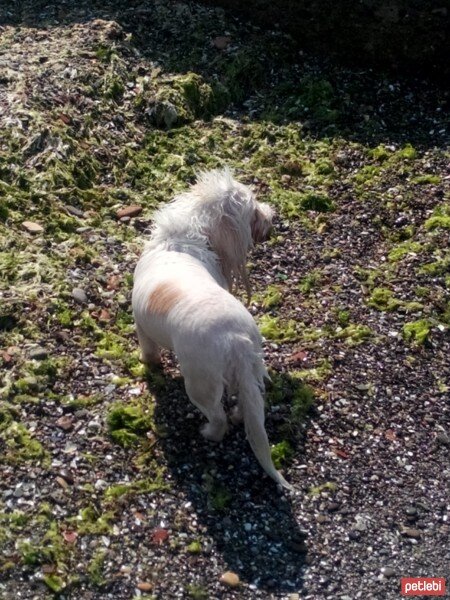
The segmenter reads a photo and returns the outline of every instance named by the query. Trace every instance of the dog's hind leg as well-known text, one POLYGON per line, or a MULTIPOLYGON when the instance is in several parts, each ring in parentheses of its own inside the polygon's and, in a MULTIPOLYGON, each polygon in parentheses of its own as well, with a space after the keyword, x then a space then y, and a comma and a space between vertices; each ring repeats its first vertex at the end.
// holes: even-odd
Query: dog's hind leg
POLYGON ((222 383, 215 381, 208 380, 208 378, 200 374, 196 377, 189 376, 185 377, 185 383, 186 391, 191 401, 205 416, 208 420, 208 423, 202 427, 201 432, 205 438, 212 441, 219 442, 223 439, 227 429, 227 421, 225 412, 221 402, 224 387, 222 383))
POLYGON ((161 362, 161 358, 159 348, 157 344, 147 336, 141 327, 136 323, 136 327, 137 335, 141 352, 141 361, 145 364, 149 366, 154 365, 159 365, 161 362))

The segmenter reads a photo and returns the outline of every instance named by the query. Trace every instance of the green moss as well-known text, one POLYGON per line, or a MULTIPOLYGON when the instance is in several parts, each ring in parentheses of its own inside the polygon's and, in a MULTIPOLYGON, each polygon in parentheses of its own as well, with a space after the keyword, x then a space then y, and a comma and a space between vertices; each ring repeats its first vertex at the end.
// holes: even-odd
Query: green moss
POLYGON ((342 309, 337 311, 336 316, 338 324, 342 327, 346 327, 349 324, 350 320, 350 313, 348 310, 342 309))
POLYGON ((315 486, 310 488, 308 493, 312 496, 317 496, 325 492, 331 491, 332 492, 336 491, 338 487, 336 483, 332 482, 325 482, 325 483, 318 486, 315 486))
POLYGON ((93 506, 89 506, 80 510, 77 516, 70 518, 69 522, 76 526, 77 530, 80 535, 103 535, 111 533, 112 527, 112 523, 115 517, 114 513, 112 512, 99 513, 97 509, 93 506))
POLYGON ((206 587, 199 584, 189 584, 186 588, 187 597, 193 600, 207 600, 211 597, 206 587))
POLYGON ((17 463, 31 461, 48 461, 48 454, 45 450, 40 442, 32 437, 26 428, 21 424, 16 422, 12 422, 5 428, 3 433, 5 441, 6 451, 4 458, 8 463, 17 463))
POLYGON ((327 359, 320 359, 316 367, 307 369, 297 370, 292 373, 292 377, 293 376, 299 379, 308 383, 319 382, 325 380, 329 377, 332 372, 331 362, 327 359))
POLYGON ((295 440, 298 429, 303 423, 314 402, 314 392, 310 387, 304 384, 301 376, 301 372, 295 371, 291 373, 279 373, 271 372, 271 382, 266 391, 266 402, 269 407, 282 405, 288 407, 288 413, 280 428, 280 433, 284 441, 290 439, 295 440))
POLYGON ((311 192, 306 192, 308 193, 303 194, 300 202, 301 207, 305 210, 312 210, 318 212, 330 212, 335 210, 334 204, 328 196, 324 194, 319 194, 311 192))
POLYGON ((299 336, 297 330, 297 324, 294 320, 283 321, 278 317, 274 317, 267 314, 261 316, 259 320, 259 328, 262 335, 266 339, 283 342, 295 341, 299 336))
POLYGON ((410 144, 406 144, 402 149, 398 150, 395 154, 396 158, 400 159, 413 160, 417 158, 417 152, 415 148, 410 144))
POLYGON ((448 272, 450 272, 450 254, 446 254, 446 255, 431 263, 424 264, 418 269, 418 273, 422 275, 440 276, 444 275, 448 272))
POLYGON ((420 185, 432 184, 436 185, 440 183, 441 179, 440 176, 436 175, 428 174, 423 174, 412 179, 412 183, 420 185))
POLYGON ((429 218, 425 223, 425 228, 428 230, 433 230, 439 228, 446 229, 450 229, 450 215, 437 215, 429 218))
POLYGON ((271 447, 271 454, 273 462, 276 468, 280 469, 287 465, 291 460, 294 454, 294 451, 291 445, 286 439, 271 447))
POLYGON ((418 242, 406 241, 401 243, 396 246, 389 252, 388 257, 389 262, 397 262, 405 256, 409 254, 417 254, 423 250, 423 245, 418 242))
POLYGON ((129 483, 117 484, 111 486, 106 489, 104 495, 106 501, 113 500, 125 497, 130 497, 142 494, 153 493, 151 492, 167 489, 170 487, 162 482, 161 477, 157 477, 156 480, 145 479, 134 481, 129 483))
POLYGON ((195 540, 188 545, 186 549, 189 553, 193 554, 197 554, 201 553, 202 549, 201 541, 195 540))
POLYGON ((262 307, 267 309, 272 308, 279 305, 282 299, 282 288, 278 285, 269 285, 264 292, 259 294, 255 294, 253 300, 256 302, 261 303, 262 307))
POLYGON ((381 167, 374 165, 365 165, 358 171, 354 177, 356 183, 362 185, 368 184, 376 177, 381 173, 381 167))
POLYGON ((377 309, 381 311, 389 311, 396 310, 402 303, 401 301, 395 298, 392 291, 386 288, 374 288, 372 293, 367 303, 368 305, 377 309))
POLYGON ((298 287, 301 292, 305 294, 309 294, 313 289, 317 287, 321 280, 321 275, 319 270, 313 270, 304 277, 302 279, 298 287))
POLYGON ((61 592, 65 588, 65 584, 62 578, 55 574, 43 574, 43 581, 52 592, 57 593, 61 592))
POLYGON ((338 328, 333 336, 339 339, 343 339, 349 345, 353 346, 358 345, 369 339, 373 334, 372 330, 367 326, 359 324, 350 324, 344 328, 338 328))
POLYGON ((130 405, 126 406, 118 403, 112 406, 109 411, 106 419, 110 435, 116 442, 125 447, 133 445, 139 442, 142 435, 149 431, 153 427, 152 410, 145 412, 141 406, 137 405, 130 405))
POLYGON ((107 550, 97 550, 89 564, 87 570, 90 580, 95 586, 99 587, 105 582, 104 570, 107 554, 107 550))
POLYGON ((200 75, 190 72, 176 80, 176 84, 182 92, 188 104, 190 109, 195 117, 209 117, 218 112, 225 109, 230 101, 230 95, 227 88, 217 82, 210 84, 206 83, 200 75))
POLYGON ((105 97, 110 99, 117 100, 121 98, 125 90, 124 82, 118 77, 114 77, 109 81, 105 91, 105 97))
POLYGON ((271 201, 278 206, 283 213, 288 217, 300 217, 306 211, 314 211, 322 213, 331 212, 335 210, 335 206, 332 200, 324 193, 308 192, 301 192, 279 189, 271 196, 271 201))
POLYGON ((374 286, 376 282, 383 278, 383 272, 379 269, 368 269, 358 266, 354 267, 354 274, 357 279, 365 283, 370 288, 374 286))
POLYGON ((414 345, 423 345, 428 341, 431 329, 431 324, 426 319, 422 319, 412 322, 406 323, 403 327, 403 336, 406 341, 414 345))
POLYGON ((224 511, 230 507, 233 498, 231 493, 225 486, 212 476, 210 474, 206 474, 204 478, 205 482, 205 486, 207 493, 207 500, 209 508, 219 511, 224 511))
POLYGON ((385 162, 390 156, 392 152, 382 145, 380 145, 370 150, 369 151, 369 156, 370 156, 376 160, 381 163, 385 162))

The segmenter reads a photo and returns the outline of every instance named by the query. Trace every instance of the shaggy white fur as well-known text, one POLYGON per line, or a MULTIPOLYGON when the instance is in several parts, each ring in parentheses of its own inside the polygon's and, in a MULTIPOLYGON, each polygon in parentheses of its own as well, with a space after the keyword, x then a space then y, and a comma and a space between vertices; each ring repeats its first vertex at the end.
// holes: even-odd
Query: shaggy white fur
POLYGON ((248 251, 254 243, 266 239, 271 228, 273 212, 269 206, 256 201, 250 189, 236 181, 228 169, 200 173, 195 185, 155 213, 152 234, 135 270, 132 304, 143 361, 148 364, 159 362, 159 347, 171 348, 177 355, 189 398, 208 419, 201 432, 208 440, 221 441, 227 429, 227 418, 221 401, 224 391, 238 395, 238 404, 232 418, 233 423, 243 419, 248 440, 260 464, 270 477, 287 489, 293 489, 274 467, 264 423, 264 378, 267 374, 262 357, 262 340, 255 322, 244 306, 230 292, 234 283, 243 282, 250 297, 250 287, 245 264, 248 251))

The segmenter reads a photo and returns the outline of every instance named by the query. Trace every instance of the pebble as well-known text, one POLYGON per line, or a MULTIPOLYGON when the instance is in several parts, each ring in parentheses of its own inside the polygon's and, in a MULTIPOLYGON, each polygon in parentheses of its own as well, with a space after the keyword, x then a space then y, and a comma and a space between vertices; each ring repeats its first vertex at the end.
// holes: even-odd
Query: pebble
POLYGON ((416 516, 417 514, 417 510, 415 507, 411 506, 405 509, 405 513, 409 516, 416 516))
POLYGON ((143 210, 142 206, 138 205, 131 205, 120 209, 116 211, 116 216, 118 219, 122 219, 125 217, 130 217, 128 218, 134 217, 140 214, 143 210))
POLYGON ((214 38, 213 43, 216 48, 220 50, 222 50, 226 49, 231 42, 231 38, 228 36, 218 36, 214 38))
POLYGON ((30 233, 36 234, 41 233, 45 230, 44 229, 40 224, 30 221, 23 221, 22 226, 30 233))
POLYGON ((387 578, 389 578, 395 576, 395 571, 392 567, 386 566, 388 567, 383 567, 381 570, 382 575, 387 578))
POLYGON ((74 482, 74 478, 72 474, 73 473, 71 473, 65 469, 62 469, 58 474, 58 476, 64 479, 68 484, 72 485, 74 482))
POLYGON ((413 528, 406 527, 402 527, 401 534, 406 537, 411 538, 420 538, 421 536, 421 531, 417 529, 413 528))
POLYGON ((78 302, 82 304, 88 303, 88 299, 86 293, 83 289, 79 288, 74 288, 72 291, 72 297, 78 302))
POLYGON ((56 421, 57 428, 58 427, 64 431, 67 432, 71 431, 73 428, 73 421, 71 417, 66 415, 65 415, 61 417, 56 421))
POLYGON ((442 432, 438 432, 436 436, 436 440, 440 443, 444 445, 450 445, 450 438, 446 433, 442 432))
POLYGON ((235 573, 230 571, 226 571, 228 572, 223 573, 220 578, 220 582, 230 587, 234 588, 238 586, 239 586, 240 582, 239 576, 235 573))
POLYGON ((140 581, 137 585, 136 584, 137 589, 143 592, 148 592, 152 590, 153 588, 153 584, 149 582, 140 581))
POLYGON ((102 490, 107 488, 108 487, 108 483, 104 480, 103 479, 99 479, 95 482, 94 486, 96 490, 102 490))
POLYGON ((84 218, 85 216, 85 212, 71 205, 67 205, 66 204, 65 209, 68 213, 72 215, 80 218, 84 218))
POLYGON ((29 353, 29 358, 35 360, 43 360, 47 358, 48 357, 48 353, 47 352, 44 348, 40 347, 36 347, 36 348, 31 349, 29 353))

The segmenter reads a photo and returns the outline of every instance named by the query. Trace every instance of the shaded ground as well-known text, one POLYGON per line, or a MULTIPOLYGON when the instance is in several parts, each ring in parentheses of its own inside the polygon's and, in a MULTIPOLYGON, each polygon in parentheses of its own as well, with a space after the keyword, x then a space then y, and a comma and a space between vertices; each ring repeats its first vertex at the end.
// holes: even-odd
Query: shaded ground
POLYGON ((398 598, 400 576, 449 576, 449 366, 450 210, 447 93, 421 81, 393 81, 372 72, 352 72, 293 52, 289 38, 235 21, 220 11, 190 4, 159 2, 79 5, 22 3, 3 8, 0 47, 0 274, 1 381, 0 424, 1 477, 0 484, 0 594, 2 598, 293 598, 398 598), (233 429, 224 443, 213 447, 197 435, 201 417, 187 402, 173 357, 164 354, 164 373, 146 373, 139 362, 130 309, 131 276, 154 208, 192 181, 196 169, 228 164, 279 212, 272 239, 250 257, 254 295, 251 309, 266 339, 266 357, 274 382, 268 394, 268 428, 276 459, 299 492, 285 497, 259 470, 240 429, 233 429), (231 589, 218 580, 229 569, 240 576, 240 587, 231 589), (131 217, 117 211, 138 204, 131 217))

